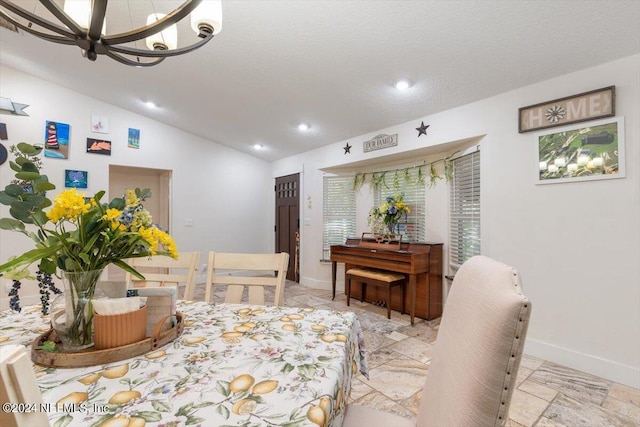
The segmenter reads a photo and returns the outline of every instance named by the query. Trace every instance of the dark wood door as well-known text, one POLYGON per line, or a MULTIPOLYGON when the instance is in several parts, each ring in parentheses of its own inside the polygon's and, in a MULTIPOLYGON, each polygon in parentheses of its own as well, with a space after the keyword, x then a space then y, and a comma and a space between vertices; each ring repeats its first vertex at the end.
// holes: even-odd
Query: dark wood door
POLYGON ((276 243, 276 252, 285 252, 289 253, 289 266, 286 279, 299 282, 299 267, 296 235, 299 231, 299 203, 300 185, 299 174, 285 176, 276 178, 275 193, 276 223, 275 227, 276 243))

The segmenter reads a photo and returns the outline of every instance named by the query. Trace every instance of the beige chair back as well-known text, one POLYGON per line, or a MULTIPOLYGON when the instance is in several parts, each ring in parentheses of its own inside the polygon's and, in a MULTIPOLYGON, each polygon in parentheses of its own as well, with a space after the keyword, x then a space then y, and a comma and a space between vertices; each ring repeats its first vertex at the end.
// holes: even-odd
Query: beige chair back
POLYGON ((5 427, 38 426, 46 427, 50 425, 46 412, 40 405, 42 401, 41 393, 33 370, 33 366, 26 348, 21 345, 5 345, 0 348, 0 402, 14 404, 28 404, 28 410, 9 410, 12 408, 4 408, 0 413, 0 426, 5 427))
POLYGON ((228 285, 225 297, 225 303, 240 303, 246 285, 248 289, 248 304, 265 305, 265 286, 274 286, 275 296, 273 305, 278 306, 282 304, 289 257, 289 253, 265 254, 250 254, 232 253, 210 252, 208 258, 208 264, 205 294, 205 300, 211 302, 213 287, 217 285, 228 285))
POLYGON ((150 258, 143 257, 127 259, 127 263, 143 275, 145 279, 140 279, 127 272, 126 275, 127 289, 150 286, 157 287, 185 285, 185 291, 183 297, 186 300, 192 300, 195 288, 195 284, 197 277, 197 269, 200 256, 200 252, 180 252, 177 260, 167 256, 154 256, 150 258))
POLYGON ((507 421, 509 408, 522 355, 532 303, 523 295, 518 271, 513 268, 483 256, 476 256, 465 263, 456 273, 447 300, 428 372, 417 419, 417 426, 501 426, 507 421))
POLYGON ((518 272, 513 268, 483 256, 477 256, 464 263, 455 276, 446 303, 425 384, 416 422, 394 414, 359 405, 349 405, 344 420, 343 427, 417 427, 470 426, 478 427, 503 426, 508 418, 508 412, 524 345, 532 303, 523 295, 518 272))

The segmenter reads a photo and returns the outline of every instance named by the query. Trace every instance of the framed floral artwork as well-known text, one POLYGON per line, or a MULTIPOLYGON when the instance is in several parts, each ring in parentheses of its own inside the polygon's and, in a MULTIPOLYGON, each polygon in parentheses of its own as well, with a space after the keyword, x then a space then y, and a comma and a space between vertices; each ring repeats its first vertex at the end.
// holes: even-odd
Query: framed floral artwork
POLYGON ((550 133, 545 133, 537 135, 537 183, 542 184, 620 178, 625 178, 624 135, 624 117, 615 117, 563 128, 550 133))

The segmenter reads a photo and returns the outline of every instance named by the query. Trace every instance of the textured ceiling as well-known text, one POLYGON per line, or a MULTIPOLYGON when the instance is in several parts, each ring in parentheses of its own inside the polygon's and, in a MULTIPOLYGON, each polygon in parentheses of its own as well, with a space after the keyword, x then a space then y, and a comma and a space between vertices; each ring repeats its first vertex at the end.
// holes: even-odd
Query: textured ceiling
MULTIPOLYGON (((223 1, 223 31, 207 45, 190 54, 168 59, 152 68, 131 68, 101 56, 94 64, 82 57, 78 47, 54 45, 31 36, 0 30, 0 62, 84 94, 149 117, 238 150, 271 161, 448 109, 533 83, 640 52, 640 1, 336 1, 223 1), (391 86, 398 77, 409 77, 415 85, 401 93, 391 86), (302 134, 295 128, 300 121, 312 124, 311 131, 302 134), (150 112, 141 103, 152 99, 160 108, 150 112), (251 147, 256 143, 265 144, 265 149, 257 152, 251 147)), ((110 10, 107 19, 107 33, 113 33, 117 22, 132 22, 128 7, 122 16, 110 10)), ((156 9, 172 7, 181 2, 155 0, 156 9)), ((109 8, 121 5, 128 2, 111 1, 109 8)), ((145 2, 138 0, 129 3, 139 6, 145 2)))

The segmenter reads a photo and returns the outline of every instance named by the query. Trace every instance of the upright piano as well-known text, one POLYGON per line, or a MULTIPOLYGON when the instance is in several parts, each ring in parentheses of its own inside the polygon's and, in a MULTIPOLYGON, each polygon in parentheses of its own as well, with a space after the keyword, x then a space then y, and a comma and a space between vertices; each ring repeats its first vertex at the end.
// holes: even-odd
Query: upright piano
MULTIPOLYGON (((383 244, 375 245, 362 245, 359 238, 349 238, 344 245, 331 245, 330 259, 332 263, 332 289, 334 299, 336 290, 337 262, 345 263, 345 272, 351 268, 358 267, 366 267, 402 273, 407 276, 407 290, 405 300, 406 307, 410 307, 414 303, 415 316, 430 320, 442 315, 442 279, 443 243, 401 243, 397 246, 390 246, 388 250, 383 244)), ((366 301, 372 303, 386 299, 383 288, 375 287, 367 287, 366 301)), ((400 310, 402 306, 400 293, 392 293, 391 308, 395 310, 400 310)), ((351 292, 351 297, 360 299, 361 294, 360 286, 353 286, 351 292)))

